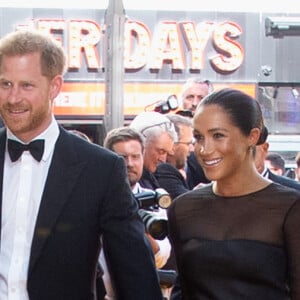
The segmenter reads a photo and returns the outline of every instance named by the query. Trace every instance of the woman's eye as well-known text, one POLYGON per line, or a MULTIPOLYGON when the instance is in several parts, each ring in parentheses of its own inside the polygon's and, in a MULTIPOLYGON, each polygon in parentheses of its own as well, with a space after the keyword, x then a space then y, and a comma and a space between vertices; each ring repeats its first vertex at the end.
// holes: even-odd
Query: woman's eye
POLYGON ((198 142, 203 140, 203 136, 199 134, 194 134, 194 138, 195 142, 198 142))
POLYGON ((224 135, 220 133, 215 133, 214 136, 214 138, 218 138, 216 139, 224 137, 224 135))

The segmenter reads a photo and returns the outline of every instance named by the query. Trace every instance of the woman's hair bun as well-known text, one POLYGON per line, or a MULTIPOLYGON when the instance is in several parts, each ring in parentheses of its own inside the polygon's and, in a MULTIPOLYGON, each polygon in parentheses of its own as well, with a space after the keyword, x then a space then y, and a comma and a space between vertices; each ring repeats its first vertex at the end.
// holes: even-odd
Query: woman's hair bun
POLYGON ((263 124, 261 131, 260 137, 258 141, 257 140, 257 145, 260 145, 266 142, 268 135, 268 130, 266 126, 264 125, 263 124))

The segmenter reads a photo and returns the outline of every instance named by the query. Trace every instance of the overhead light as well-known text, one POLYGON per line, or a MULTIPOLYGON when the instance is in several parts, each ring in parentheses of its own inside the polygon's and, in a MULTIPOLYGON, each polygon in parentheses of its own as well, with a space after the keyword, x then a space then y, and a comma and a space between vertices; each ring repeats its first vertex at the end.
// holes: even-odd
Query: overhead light
POLYGON ((266 76, 270 76, 272 72, 272 67, 268 65, 263 65, 262 67, 261 65, 261 69, 262 73, 266 76))
POLYGON ((294 98, 297 99, 299 97, 299 93, 297 89, 296 88, 292 88, 292 93, 294 98))
POLYGON ((299 36, 300 34, 300 18, 298 17, 267 17, 265 20, 265 32, 266 36, 280 37, 287 36, 299 36))

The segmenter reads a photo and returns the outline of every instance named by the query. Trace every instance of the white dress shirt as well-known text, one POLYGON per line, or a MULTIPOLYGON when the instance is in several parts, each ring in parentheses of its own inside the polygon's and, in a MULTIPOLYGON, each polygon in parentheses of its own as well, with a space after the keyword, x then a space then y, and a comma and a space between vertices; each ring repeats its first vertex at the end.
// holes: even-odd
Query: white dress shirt
MULTIPOLYGON (((0 300, 29 300, 27 289, 27 276, 32 239, 41 199, 53 153, 55 144, 59 134, 59 129, 56 121, 53 116, 51 124, 46 130, 34 139, 45 139, 45 147, 43 156, 40 162, 36 161, 31 155, 29 151, 24 151, 21 157, 15 162, 11 161, 6 147, 4 166, 2 201, 2 213, 0 255, 0 300)), ((7 128, 7 138, 20 141, 11 132, 7 128)))
POLYGON ((267 168, 265 166, 264 169, 262 173, 261 174, 263 177, 268 178, 269 178, 269 172, 267 168))

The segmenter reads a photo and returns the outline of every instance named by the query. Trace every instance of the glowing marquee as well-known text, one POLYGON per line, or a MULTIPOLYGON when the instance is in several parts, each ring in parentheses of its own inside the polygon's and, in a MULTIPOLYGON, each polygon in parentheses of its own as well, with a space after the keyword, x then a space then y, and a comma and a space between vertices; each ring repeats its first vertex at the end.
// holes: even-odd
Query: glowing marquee
MULTIPOLYGON (((223 73, 230 73, 235 71, 242 65, 244 58, 244 52, 243 48, 237 41, 242 33, 241 27, 234 22, 228 21, 220 22, 211 22, 207 21, 196 24, 191 21, 180 22, 172 21, 162 21, 157 24, 152 35, 148 27, 142 22, 127 20, 125 25, 124 48, 124 64, 125 70, 138 71, 143 68, 151 70, 160 70, 164 64, 169 64, 173 70, 201 70, 205 68, 205 50, 208 43, 212 43, 216 53, 212 57, 207 57, 212 67, 216 72, 223 73)), ((69 69, 78 69, 82 67, 82 52, 85 56, 85 62, 88 69, 98 69, 103 67, 103 54, 99 53, 99 45, 104 42, 105 26, 101 27, 98 23, 90 20, 73 20, 51 19, 39 19, 32 21, 31 26, 35 26, 40 30, 47 33, 54 34, 58 41, 63 44, 64 39, 68 41, 68 45, 63 45, 67 48, 69 60, 68 65, 69 69), (68 34, 67 39, 62 38, 63 34, 68 34)))

